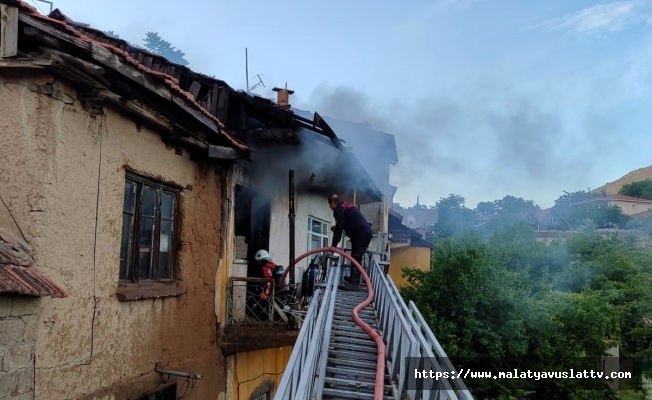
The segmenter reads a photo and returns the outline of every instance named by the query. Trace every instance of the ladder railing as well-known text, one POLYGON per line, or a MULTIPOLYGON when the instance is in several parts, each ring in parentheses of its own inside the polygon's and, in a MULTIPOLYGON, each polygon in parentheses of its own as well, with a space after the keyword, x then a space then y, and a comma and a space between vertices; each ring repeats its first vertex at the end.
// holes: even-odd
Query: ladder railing
POLYGON ((472 400, 472 396, 414 303, 410 302, 409 309, 406 305, 394 283, 382 270, 374 259, 371 264, 371 275, 376 291, 376 309, 380 324, 383 328, 383 337, 387 346, 387 359, 390 378, 396 390, 396 398, 405 398, 413 400, 426 399, 457 400, 457 399, 472 400), (435 374, 440 373, 440 378, 421 377, 417 378, 416 373, 424 370, 432 370, 435 374))
POLYGON ((317 374, 317 369, 321 364, 320 359, 323 355, 323 346, 328 345, 337 289, 341 275, 341 268, 335 267, 330 269, 324 290, 317 289, 314 294, 285 371, 275 395, 275 400, 309 399, 315 387, 315 378, 317 374))
MULTIPOLYGON (((385 347, 386 369, 389 376, 395 399, 428 400, 473 400, 472 396, 414 303, 406 304, 392 280, 385 274, 377 261, 372 257, 368 267, 370 282, 373 289, 374 309, 385 347), (429 376, 417 377, 417 373, 428 369, 439 375, 436 379, 429 376)), ((316 290, 284 374, 276 392, 275 400, 306 399, 319 399, 324 385, 325 369, 338 286, 343 268, 338 266, 330 269, 327 282, 323 290, 316 290)))

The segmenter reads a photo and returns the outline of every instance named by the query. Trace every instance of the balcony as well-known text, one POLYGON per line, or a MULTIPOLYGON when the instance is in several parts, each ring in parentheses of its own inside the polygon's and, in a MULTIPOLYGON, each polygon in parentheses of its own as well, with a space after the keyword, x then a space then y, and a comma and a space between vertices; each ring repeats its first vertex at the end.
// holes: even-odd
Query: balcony
POLYGON ((261 297, 261 293, 268 283, 267 279, 242 277, 231 277, 227 288, 226 307, 226 325, 220 341, 220 346, 225 356, 240 352, 259 350, 270 348, 289 346, 294 344, 298 335, 297 321, 300 317, 296 310, 297 308, 289 291, 283 291, 277 292, 273 286, 268 295, 261 297))

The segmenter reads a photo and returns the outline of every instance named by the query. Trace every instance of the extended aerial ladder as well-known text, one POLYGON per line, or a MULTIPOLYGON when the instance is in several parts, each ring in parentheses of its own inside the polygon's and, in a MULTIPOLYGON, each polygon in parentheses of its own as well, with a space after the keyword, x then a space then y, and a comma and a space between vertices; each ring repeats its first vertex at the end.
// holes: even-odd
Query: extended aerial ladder
POLYGON ((330 247, 311 251, 297 258, 295 263, 310 255, 323 252, 337 253, 361 270, 365 283, 360 290, 346 291, 339 287, 343 268, 341 262, 329 270, 326 281, 317 288, 311 301, 289 361, 275 395, 275 400, 314 399, 392 399, 473 400, 472 396, 414 303, 405 303, 391 279, 386 275, 376 259, 371 257, 367 267, 369 273, 344 251, 330 247), (423 371, 434 372, 424 376, 423 371))

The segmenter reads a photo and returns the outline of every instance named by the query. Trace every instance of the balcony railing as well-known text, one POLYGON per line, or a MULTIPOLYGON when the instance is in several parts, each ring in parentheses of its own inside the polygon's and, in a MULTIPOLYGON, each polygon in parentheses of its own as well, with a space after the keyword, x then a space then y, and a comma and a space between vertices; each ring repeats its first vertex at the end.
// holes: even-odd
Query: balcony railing
POLYGON ((226 311, 226 319, 227 325, 251 325, 274 324, 285 324, 286 322, 277 310, 279 307, 273 287, 265 297, 260 295, 270 280, 261 278, 237 277, 232 277, 227 288, 226 311))

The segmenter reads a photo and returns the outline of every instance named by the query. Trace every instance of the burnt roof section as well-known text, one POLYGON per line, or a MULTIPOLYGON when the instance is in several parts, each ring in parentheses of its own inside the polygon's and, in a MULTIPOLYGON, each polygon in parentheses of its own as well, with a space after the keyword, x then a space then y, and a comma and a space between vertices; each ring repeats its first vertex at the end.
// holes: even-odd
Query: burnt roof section
POLYGON ((22 61, 40 58, 51 59, 51 69, 60 73, 63 68, 70 79, 71 68, 74 72, 90 73, 77 80, 72 77, 71 81, 79 85, 86 85, 95 93, 106 97, 109 90, 119 96, 107 97, 118 104, 133 98, 158 105, 165 104, 165 109, 151 119, 155 120, 167 114, 168 108, 179 116, 185 114, 185 124, 190 126, 179 126, 175 117, 170 116, 168 124, 175 129, 184 129, 201 137, 207 143, 227 146, 239 151, 248 152, 252 150, 232 135, 224 122, 229 116, 230 94, 235 91, 224 82, 195 72, 184 66, 172 63, 163 57, 134 46, 123 40, 112 37, 86 24, 73 21, 58 9, 46 16, 39 13, 35 8, 20 0, 0 0, 1 3, 20 9, 19 20, 22 26, 19 30, 19 56, 22 61))
POLYGON ((377 185, 355 155, 344 147, 342 142, 338 136, 326 121, 315 111, 313 120, 294 114, 293 117, 298 125, 317 133, 321 135, 326 139, 336 148, 341 152, 346 161, 339 166, 342 168, 350 168, 347 181, 357 189, 368 193, 370 197, 368 202, 378 202, 382 201, 383 194, 380 190, 377 185))
POLYGON ((30 247, 18 236, 7 229, 0 227, 0 293, 9 293, 33 296, 49 296, 57 298, 64 298, 68 296, 67 292, 55 282, 45 274, 35 269, 30 247))

